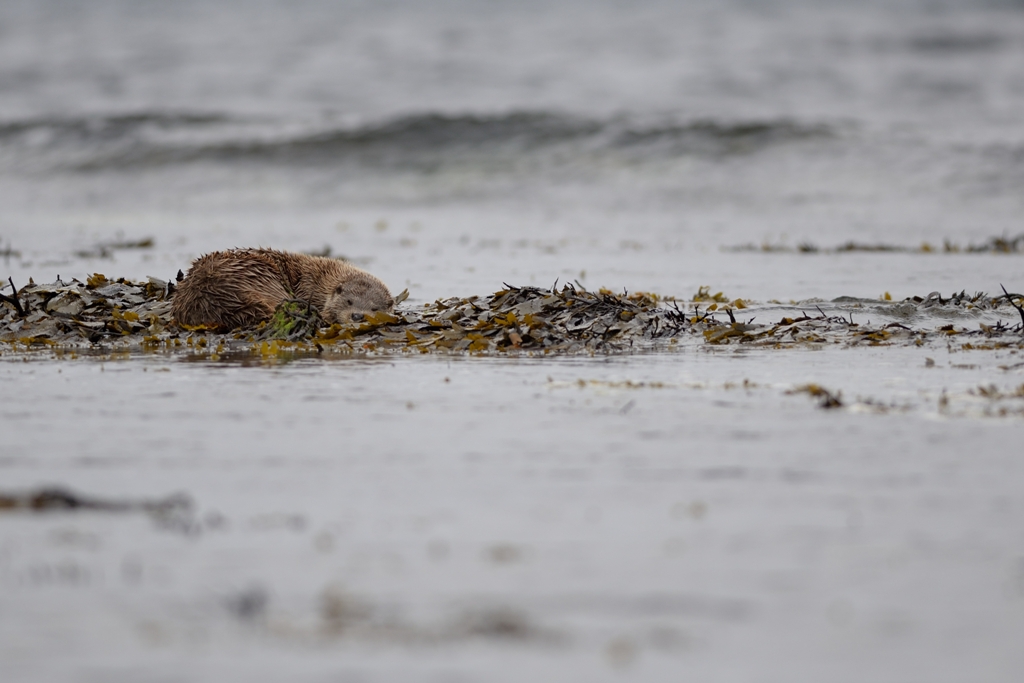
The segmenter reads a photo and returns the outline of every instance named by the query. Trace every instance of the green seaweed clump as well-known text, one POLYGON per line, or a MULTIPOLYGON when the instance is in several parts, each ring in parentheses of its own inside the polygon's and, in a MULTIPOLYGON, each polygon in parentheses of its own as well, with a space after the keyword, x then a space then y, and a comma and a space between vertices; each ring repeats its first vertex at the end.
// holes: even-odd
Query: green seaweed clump
POLYGON ((259 336, 260 339, 281 339, 292 341, 311 338, 325 324, 318 312, 309 302, 293 299, 288 299, 281 302, 259 336))

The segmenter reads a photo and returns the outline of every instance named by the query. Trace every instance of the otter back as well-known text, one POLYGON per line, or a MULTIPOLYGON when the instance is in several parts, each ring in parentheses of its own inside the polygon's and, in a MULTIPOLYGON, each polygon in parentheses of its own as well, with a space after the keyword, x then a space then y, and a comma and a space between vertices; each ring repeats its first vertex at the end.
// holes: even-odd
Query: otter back
POLYGON ((338 260, 266 249, 236 249, 206 254, 194 261, 187 275, 175 292, 172 307, 173 318, 180 324, 191 326, 204 325, 221 330, 252 326, 269 318, 284 299, 293 298, 308 302, 320 311, 328 322, 343 322, 370 310, 389 310, 394 304, 384 283, 365 271, 338 260), (358 294, 346 294, 343 302, 337 302, 339 292, 353 290, 358 294))

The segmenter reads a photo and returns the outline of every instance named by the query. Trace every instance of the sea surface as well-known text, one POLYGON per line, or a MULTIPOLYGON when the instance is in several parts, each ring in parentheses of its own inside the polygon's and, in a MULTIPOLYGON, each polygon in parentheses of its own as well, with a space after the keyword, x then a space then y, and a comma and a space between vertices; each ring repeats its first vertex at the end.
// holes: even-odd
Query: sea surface
MULTIPOLYGON (((672 351, 565 357, 371 354, 344 359, 211 357, 190 352, 65 354, 0 345, 0 497, 54 487, 100 501, 178 501, 159 515, 146 508, 36 512, 0 510, 0 681, 616 681, 1017 681, 1024 666, 1024 355, 1018 344, 969 348, 952 336, 947 344, 820 345, 773 350, 685 342, 672 351), (809 384, 842 397, 842 407, 822 409, 809 384)), ((1022 322, 1015 309, 911 305, 895 319, 877 301, 1024 290, 1024 4, 1018 0, 518 2, 5 0, 0 6, 0 278, 18 286, 90 276, 172 279, 202 252, 255 245, 344 257, 379 276, 413 308, 441 297, 487 295, 508 284, 654 292, 686 302, 701 290, 747 301, 760 320, 807 313, 961 330, 1022 322)))

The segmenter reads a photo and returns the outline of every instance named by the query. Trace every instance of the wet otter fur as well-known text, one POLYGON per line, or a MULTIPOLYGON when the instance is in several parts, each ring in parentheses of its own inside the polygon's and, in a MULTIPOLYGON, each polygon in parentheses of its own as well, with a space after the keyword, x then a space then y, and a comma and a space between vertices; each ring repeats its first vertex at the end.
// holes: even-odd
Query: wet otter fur
POLYGON ((326 323, 342 323, 361 320, 367 313, 392 310, 395 302, 385 284, 374 276, 345 262, 329 258, 265 249, 233 249, 204 255, 194 261, 187 275, 176 289, 172 304, 172 316, 180 324, 191 326, 204 325, 221 331, 252 326, 271 317, 279 304, 285 299, 296 299, 308 302, 319 311, 326 323))

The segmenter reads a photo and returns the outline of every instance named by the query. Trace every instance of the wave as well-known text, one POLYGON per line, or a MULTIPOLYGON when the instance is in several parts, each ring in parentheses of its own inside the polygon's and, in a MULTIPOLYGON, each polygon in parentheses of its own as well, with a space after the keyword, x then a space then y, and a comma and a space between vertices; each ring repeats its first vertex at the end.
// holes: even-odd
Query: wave
POLYGON ((5 141, 21 136, 42 134, 61 136, 75 136, 84 140, 117 138, 132 134, 146 126, 155 126, 167 128, 177 127, 200 126, 228 122, 230 118, 219 114, 204 114, 142 112, 138 113, 106 116, 68 117, 46 117, 17 121, 0 122, 0 141, 5 141))
POLYGON ((502 115, 454 115, 431 113, 405 116, 362 125, 298 124, 236 118, 218 114, 141 113, 121 116, 31 120, 0 123, 0 159, 17 157, 21 163, 35 159, 38 165, 83 171, 110 170, 200 162, 240 162, 308 165, 346 165, 421 168, 468 161, 506 163, 514 159, 548 154, 564 160, 604 155, 628 156, 632 161, 688 155, 719 156, 757 153, 765 148, 833 135, 832 128, 783 120, 729 122, 710 120, 643 124, 622 116, 602 120, 548 112, 515 112, 502 115))

